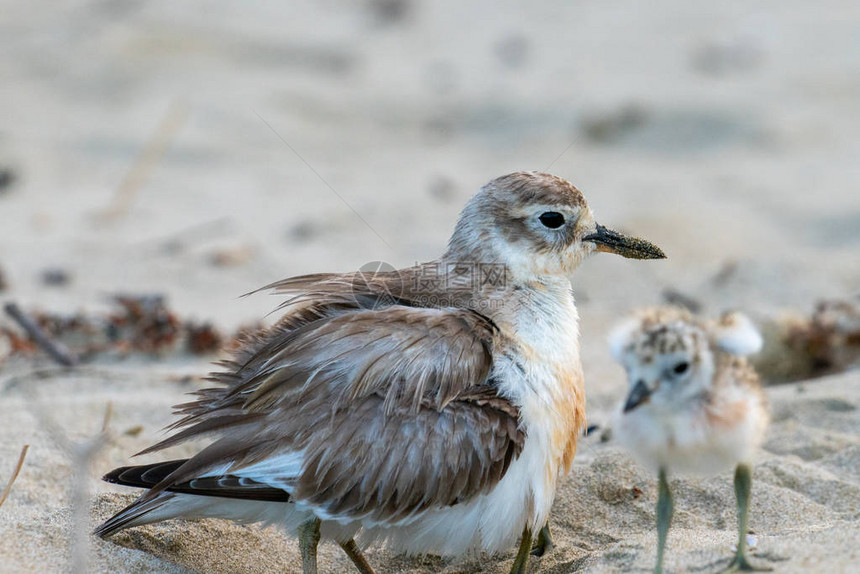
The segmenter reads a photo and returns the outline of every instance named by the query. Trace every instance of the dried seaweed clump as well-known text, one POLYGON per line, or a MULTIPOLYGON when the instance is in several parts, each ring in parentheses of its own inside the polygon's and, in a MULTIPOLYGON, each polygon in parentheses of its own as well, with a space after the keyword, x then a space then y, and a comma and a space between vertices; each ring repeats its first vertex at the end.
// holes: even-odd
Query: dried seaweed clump
MULTIPOLYGON (((167 306, 165 298, 160 295, 117 295, 111 298, 114 308, 106 314, 77 313, 69 315, 32 311, 27 315, 49 338, 67 348, 84 362, 103 356, 121 357, 137 353, 161 355, 189 353, 195 355, 217 353, 224 345, 231 346, 231 339, 261 328, 260 324, 244 328, 230 339, 226 337, 210 323, 182 319, 167 306)), ((26 332, 12 324, 0 323, 0 358, 17 355, 30 356, 39 352, 39 346, 26 332)))
POLYGON ((789 316, 769 322, 764 327, 765 347, 755 360, 756 369, 768 383, 779 383, 807 379, 842 372, 860 365, 860 296, 851 299, 820 301, 810 317, 789 316))

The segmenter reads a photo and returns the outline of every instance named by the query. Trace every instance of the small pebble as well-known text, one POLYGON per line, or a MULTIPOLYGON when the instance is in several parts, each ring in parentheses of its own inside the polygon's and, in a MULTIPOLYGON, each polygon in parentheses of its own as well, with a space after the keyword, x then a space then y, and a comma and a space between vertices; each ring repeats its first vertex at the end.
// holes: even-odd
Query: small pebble
POLYGON ((612 428, 608 427, 604 429, 600 436, 600 442, 602 443, 606 443, 612 440, 613 436, 612 428))
POLYGON ((528 62, 529 50, 529 43, 527 37, 520 35, 512 35, 498 41, 495 46, 494 51, 497 58, 506 66, 510 68, 519 68, 523 66, 528 62))
POLYGON ((209 260, 214 265, 220 267, 233 267, 245 265, 253 259, 254 255, 254 250, 248 246, 239 246, 235 247, 227 248, 216 250, 209 260))
POLYGON ((5 168, 0 168, 0 195, 8 192, 11 187, 15 182, 17 178, 15 172, 10 168, 3 167, 5 168))
MULTIPOLYGON (((757 542, 758 540, 755 534, 751 532, 747 534, 746 539, 747 547, 749 551, 754 551, 757 547, 757 542)), ((732 544, 731 548, 732 552, 737 552, 737 544, 732 544)))
POLYGON ((288 238, 296 241, 303 242, 309 241, 319 235, 321 231, 312 221, 302 221, 288 229, 287 234, 288 238))
POLYGON ((71 281, 71 275, 66 270, 59 268, 50 268, 42 271, 41 276, 41 280, 44 285, 54 287, 62 287, 68 285, 71 281))
POLYGON ((700 313, 703 307, 701 302, 690 296, 672 288, 663 289, 662 298, 666 304, 674 305, 683 307, 693 313, 700 313))
POLYGON ((370 11, 380 24, 394 24, 399 23, 406 19, 413 10, 412 3, 408 0, 370 0, 369 5, 370 11))
POLYGON ((453 180, 445 176, 436 176, 429 186, 429 194, 435 198, 443 201, 447 201, 453 198, 456 194, 456 186, 453 180))

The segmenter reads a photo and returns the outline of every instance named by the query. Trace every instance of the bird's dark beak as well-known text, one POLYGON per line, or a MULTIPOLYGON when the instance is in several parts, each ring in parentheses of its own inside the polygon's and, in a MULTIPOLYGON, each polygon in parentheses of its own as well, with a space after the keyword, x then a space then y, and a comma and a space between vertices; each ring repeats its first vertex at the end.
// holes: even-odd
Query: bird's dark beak
POLYGON ((663 259, 667 257, 662 250, 651 242, 616 232, 601 225, 597 225, 596 231, 584 237, 582 241, 590 241, 596 244, 597 250, 617 254, 626 258, 639 259, 663 259))
POLYGON ((626 413, 634 409, 649 400, 652 392, 641 379, 634 386, 631 390, 624 405, 623 412, 626 413))

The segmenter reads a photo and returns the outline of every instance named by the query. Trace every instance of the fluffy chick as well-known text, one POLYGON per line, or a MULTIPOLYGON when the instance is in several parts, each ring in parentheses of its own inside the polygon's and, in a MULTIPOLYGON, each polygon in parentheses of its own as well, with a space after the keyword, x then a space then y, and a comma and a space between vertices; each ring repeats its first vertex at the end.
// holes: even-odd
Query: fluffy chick
POLYGON ((715 474, 734 467, 738 518, 738 541, 736 554, 728 570, 759 570, 748 561, 746 544, 747 522, 751 484, 751 461, 762 441, 768 420, 766 401, 756 373, 743 356, 758 352, 762 345, 761 336, 748 318, 740 313, 728 313, 716 322, 702 320, 679 308, 662 307, 643 310, 614 329, 609 339, 613 356, 627 371, 630 391, 618 412, 615 426, 619 440, 642 463, 658 472, 659 486, 657 509, 658 543, 656 573, 662 572, 665 543, 673 512, 673 501, 666 477, 675 473, 715 474))

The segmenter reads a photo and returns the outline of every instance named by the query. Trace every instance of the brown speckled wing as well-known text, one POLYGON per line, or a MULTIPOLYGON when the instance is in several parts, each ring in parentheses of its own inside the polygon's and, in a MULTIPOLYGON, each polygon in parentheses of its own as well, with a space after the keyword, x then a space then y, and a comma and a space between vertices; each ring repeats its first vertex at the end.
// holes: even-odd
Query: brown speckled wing
POLYGON ((157 492, 194 479, 207 471, 230 463, 227 473, 238 473, 259 462, 293 452, 303 452, 300 475, 279 477, 268 473, 264 479, 290 485, 291 497, 325 510, 328 514, 351 518, 366 517, 389 523, 425 510, 456 504, 488 491, 501 479, 522 448, 525 437, 518 424, 518 409, 498 393, 489 377, 498 331, 489 319, 471 310, 419 308, 396 304, 379 309, 318 307, 304 318, 276 328, 232 364, 234 368, 214 377, 225 386, 200 392, 199 400, 179 407, 185 416, 175 427, 184 429, 144 452, 154 451, 203 434, 214 433, 221 438, 169 474, 153 489, 157 492))

